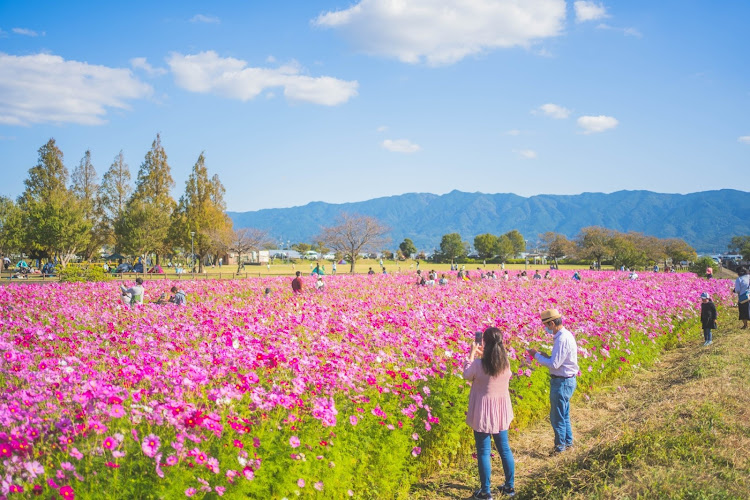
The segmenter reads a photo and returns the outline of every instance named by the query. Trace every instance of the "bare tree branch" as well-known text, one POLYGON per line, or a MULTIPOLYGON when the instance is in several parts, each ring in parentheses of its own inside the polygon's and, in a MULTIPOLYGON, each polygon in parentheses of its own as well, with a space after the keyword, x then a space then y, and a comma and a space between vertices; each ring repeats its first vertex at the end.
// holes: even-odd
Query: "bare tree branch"
POLYGON ((386 236, 390 230, 373 217, 344 213, 339 216, 335 226, 323 228, 321 233, 315 240, 323 242, 338 254, 351 262, 350 272, 353 273, 358 255, 363 252, 376 251, 389 243, 390 239, 386 236))

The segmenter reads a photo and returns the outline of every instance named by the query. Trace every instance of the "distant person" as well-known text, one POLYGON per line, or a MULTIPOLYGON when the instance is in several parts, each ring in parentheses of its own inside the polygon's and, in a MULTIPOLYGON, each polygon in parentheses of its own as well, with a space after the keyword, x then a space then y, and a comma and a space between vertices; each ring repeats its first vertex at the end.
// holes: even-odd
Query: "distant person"
POLYGON ((439 285, 444 286, 448 284, 448 281, 445 274, 441 274, 441 277, 439 281, 439 285))
POLYGON ((332 274, 335 275, 336 275, 337 271, 337 264, 335 260, 334 261, 332 265, 332 274))
POLYGON ((385 274, 383 275, 387 274, 386 268, 383 265, 382 270, 382 274, 385 274))
POLYGON ((750 277, 747 270, 743 265, 737 269, 738 277, 735 281, 734 287, 734 291, 738 296, 739 319, 743 321, 743 325, 741 329, 748 329, 748 320, 750 320, 750 300, 749 296, 750 286, 750 277))
POLYGON ((713 276, 713 268, 710 266, 709 265, 706 269, 705 274, 706 272, 706 279, 711 279, 713 276))
POLYGON ((550 419, 554 434, 554 447, 552 454, 560 453, 573 446, 573 437, 570 416, 570 400, 576 388, 579 369, 577 361, 577 345, 574 336, 562 324, 562 317, 557 309, 547 309, 541 313, 540 318, 545 332, 554 337, 554 341, 551 355, 532 349, 527 350, 527 355, 549 369, 551 378, 550 385, 550 419))
POLYGON ((319 291, 323 290, 325 286, 322 275, 318 274, 317 279, 315 284, 315 288, 318 292, 319 291))
POLYGON ((126 289, 124 285, 120 285, 121 295, 121 300, 123 304, 134 305, 139 304, 139 305, 143 304, 144 294, 143 279, 139 277, 135 279, 136 285, 132 287, 126 289))
POLYGON ((657 273, 659 271, 659 267, 658 264, 654 264, 653 268, 653 272, 657 273))
POLYGON ((629 276, 629 280, 634 281, 638 279, 638 275, 636 271, 634 270, 630 272, 629 276))
POLYGON ((374 269, 373 271, 372 267, 369 267, 368 273, 366 274, 371 275, 375 274, 374 269))
POLYGON ((581 281, 581 277, 578 271, 575 271, 572 278, 576 281, 581 281))
POLYGON ((533 276, 533 279, 537 280, 541 280, 542 278, 541 273, 540 275, 539 270, 536 270, 533 276))
POLYGON ((545 280, 550 279, 551 279, 551 274, 549 270, 548 269, 545 273, 544 278, 545 280))
POLYGON ((317 275, 321 274, 321 271, 318 263, 316 263, 314 269, 313 268, 312 273, 313 275, 317 275))
POLYGON ((303 282, 301 276, 301 272, 297 270, 295 274, 296 278, 292 280, 292 287, 293 293, 301 293, 302 291, 303 282))
POLYGON ((515 494, 514 485, 514 458, 508 442, 508 431, 514 416, 509 391, 509 382, 512 376, 510 365, 503 343, 503 334, 498 328, 487 328, 482 335, 482 344, 473 343, 468 360, 464 363, 463 378, 471 384, 466 422, 473 430, 476 448, 480 481, 480 489, 474 492, 473 499, 492 499, 491 486, 491 461, 492 441, 494 441, 501 458, 505 481, 499 489, 502 494, 511 496, 515 494))
POLYGON ((700 297, 702 302, 701 305, 701 322, 704 334, 704 346, 708 346, 712 344, 712 329, 716 329, 717 310, 708 293, 704 292, 700 297))

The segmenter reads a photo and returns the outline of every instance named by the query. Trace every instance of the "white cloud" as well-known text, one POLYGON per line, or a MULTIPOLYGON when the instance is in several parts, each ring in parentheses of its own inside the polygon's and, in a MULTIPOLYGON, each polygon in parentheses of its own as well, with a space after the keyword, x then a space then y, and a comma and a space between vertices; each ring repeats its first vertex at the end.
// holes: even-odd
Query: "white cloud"
POLYGON ((196 23, 220 24, 220 19, 215 16, 208 16, 201 14, 197 14, 191 18, 189 22, 196 23))
POLYGON ((613 117, 602 115, 596 116, 583 116, 578 118, 577 122, 580 127, 584 129, 584 134, 589 134, 603 132, 607 130, 614 129, 619 123, 617 119, 613 117))
MULTIPOLYGON (((25 28, 13 28, 12 31, 13 33, 26 36, 35 37, 39 36, 40 33, 37 32, 33 30, 25 28)), ((42 36, 46 33, 42 32, 41 34, 42 36)))
POLYGON ((529 149, 525 149, 523 150, 514 150, 519 156, 522 159, 536 159, 538 154, 534 151, 529 149))
POLYGON ((377 132, 381 132, 380 133, 384 132, 388 130, 388 127, 386 126, 380 126, 377 128, 377 132))
POLYGON ((166 74, 167 70, 163 68, 155 68, 150 65, 145 57, 139 57, 137 58, 132 58, 130 61, 131 66, 135 69, 140 69, 144 71, 151 76, 158 76, 166 74))
POLYGON ((564 119, 568 118, 571 112, 570 110, 564 107, 551 103, 547 103, 532 111, 535 114, 542 114, 549 117, 556 119, 564 119))
POLYGON ((387 139, 382 142, 382 147, 387 150, 392 152, 407 153, 412 153, 420 151, 421 149, 420 145, 415 144, 410 141, 405 139, 393 140, 387 139))
POLYGON ((517 136, 521 135, 522 132, 520 130, 516 129, 512 129, 505 132, 505 135, 512 136, 517 136))
POLYGON ((748 136, 742 136, 738 138, 738 142, 740 142, 746 144, 750 144, 750 135, 746 135, 748 136))
POLYGON ((94 125, 103 123, 108 107, 128 109, 127 100, 144 98, 152 94, 152 87, 134 77, 130 70, 125 68, 113 68, 74 61, 66 61, 62 57, 48 54, 21 56, 10 55, 0 52, 0 124, 13 125, 27 125, 35 123, 71 123, 94 125))
POLYGON ((172 54, 166 59, 178 86, 193 92, 210 93, 224 97, 246 101, 254 98, 266 89, 280 87, 284 89, 284 95, 289 99, 331 106, 341 104, 357 95, 358 82, 342 80, 328 76, 312 77, 300 74, 301 68, 295 62, 275 68, 248 67, 245 61, 233 58, 221 58, 213 50, 192 55, 172 54))
POLYGON ((395 58, 406 63, 426 62, 431 65, 453 64, 467 56, 498 48, 527 47, 537 41, 561 34, 564 26, 566 5, 565 0, 427 0, 360 0, 356 5, 342 10, 321 13, 312 23, 321 27, 338 29, 365 53, 395 58))
POLYGON ((643 36, 637 29, 633 28, 621 28, 612 26, 605 23, 600 23, 596 28, 600 30, 604 30, 615 31, 619 32, 627 36, 633 36, 639 38, 643 36))
POLYGON ((585 1, 579 0, 574 2, 574 7, 576 18, 576 22, 583 22, 596 20, 609 17, 603 4, 591 1, 585 1))

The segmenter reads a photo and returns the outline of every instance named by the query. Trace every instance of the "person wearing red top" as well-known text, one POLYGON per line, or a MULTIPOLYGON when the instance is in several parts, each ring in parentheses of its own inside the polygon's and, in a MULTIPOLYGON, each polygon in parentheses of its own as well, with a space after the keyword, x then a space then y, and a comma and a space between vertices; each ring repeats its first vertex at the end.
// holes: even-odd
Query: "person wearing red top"
POLYGON ((302 291, 302 284, 303 284, 300 271, 296 271, 295 276, 296 274, 296 278, 292 281, 292 287, 293 293, 301 293, 302 291))

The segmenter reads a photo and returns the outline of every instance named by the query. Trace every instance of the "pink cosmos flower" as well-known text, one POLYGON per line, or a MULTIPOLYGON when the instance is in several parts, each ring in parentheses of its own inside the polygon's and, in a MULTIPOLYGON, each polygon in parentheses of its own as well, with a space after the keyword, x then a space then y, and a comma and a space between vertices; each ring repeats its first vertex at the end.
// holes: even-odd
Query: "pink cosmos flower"
POLYGON ((163 478, 164 478, 164 474, 160 466, 161 464, 162 453, 158 453, 154 458, 155 458, 155 471, 158 477, 163 478))
POLYGON ((296 436, 291 436, 289 440, 289 443, 292 448, 296 448, 300 446, 301 443, 298 437, 296 436))
POLYGON ((197 492, 197 490, 196 489, 191 487, 185 490, 185 495, 188 497, 190 497, 194 496, 197 492))
POLYGON ((223 496, 225 492, 226 488, 222 486, 216 486, 214 489, 214 490, 219 496, 223 496))
POLYGON ((416 432, 412 434, 412 439, 416 441, 418 441, 420 437, 416 432))
POLYGON ((144 438, 141 447, 144 454, 149 457, 154 457, 161 445, 159 437, 153 434, 150 434, 144 438))
POLYGON ((30 462, 25 462, 23 465, 25 470, 28 472, 30 479, 35 479, 39 475, 44 474, 45 468, 37 461, 32 461, 30 462))
POLYGON ((349 421, 352 426, 356 426, 358 422, 358 420, 357 416, 353 415, 352 414, 349 418, 349 421))
POLYGON ((314 484, 314 488, 319 491, 322 491, 324 488, 324 483, 321 481, 319 481, 314 484))
POLYGON ((103 443, 103 448, 110 450, 114 448, 118 445, 117 441, 112 437, 110 436, 105 439, 103 443))
POLYGON ((75 498, 75 494, 74 490, 71 486, 67 485, 66 486, 62 486, 59 490, 59 494, 66 500, 72 500, 75 498))
POLYGON ((413 448, 411 452, 412 456, 416 457, 421 454, 421 447, 413 447, 413 448))
POLYGON ((299 480, 298 478, 297 484, 299 488, 304 488, 306 483, 304 479, 300 478, 299 480))
POLYGON ((179 461, 177 456, 175 455, 169 455, 166 460, 166 464, 169 466, 173 466, 177 464, 178 462, 179 461))
POLYGON ((253 470, 249 467, 245 467, 243 470, 243 474, 247 480, 251 480, 250 481, 254 479, 254 474, 253 470))

